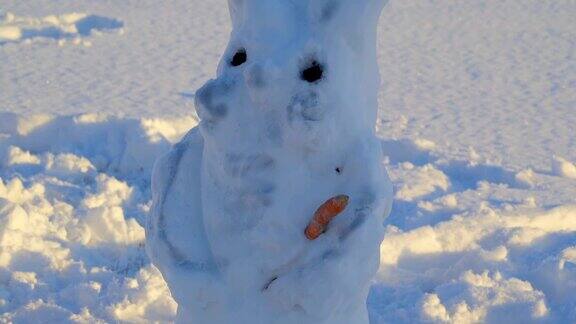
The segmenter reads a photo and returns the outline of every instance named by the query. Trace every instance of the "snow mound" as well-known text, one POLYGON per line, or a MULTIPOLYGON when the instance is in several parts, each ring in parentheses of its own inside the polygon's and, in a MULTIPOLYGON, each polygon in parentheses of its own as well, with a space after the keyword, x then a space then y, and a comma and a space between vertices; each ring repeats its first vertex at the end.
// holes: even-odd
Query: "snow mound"
POLYGON ((102 115, 81 115, 64 117, 46 116, 21 116, 6 113, 0 128, 0 303, 1 321, 12 322, 122 322, 171 321, 176 307, 159 272, 150 265, 144 250, 144 234, 143 221, 150 205, 149 178, 152 164, 157 156, 168 149, 171 139, 178 139, 188 127, 195 124, 194 119, 183 118, 178 121, 151 119, 134 120, 102 115))
MULTIPOLYGON (((469 187, 452 186, 444 193, 420 197, 417 202, 407 201, 398 203, 381 247, 380 283, 373 285, 369 302, 372 322, 379 323, 389 322, 408 323, 417 317, 423 322, 449 323, 497 322, 552 322, 573 320, 576 303, 568 291, 576 286, 573 239, 576 232, 576 205, 566 204, 551 208, 539 208, 528 187, 514 187, 514 180, 504 185, 482 179, 477 185, 469 187), (413 304, 412 300, 421 300, 420 304, 413 304)), ((418 182, 434 184, 433 179, 423 177, 413 178, 401 176, 403 182, 418 182)), ((393 179, 400 173, 410 172, 402 163, 391 167, 393 179)), ((450 176, 451 183, 466 183, 466 179, 450 176)), ((533 174, 536 187, 546 176, 533 174)), ((445 173, 464 176, 448 168, 445 173)), ((439 169, 444 162, 433 162, 439 169)))
POLYGON ((170 142, 182 136, 196 121, 195 117, 174 118, 163 120, 155 118, 133 119, 101 114, 85 114, 65 117, 41 116, 22 117, 11 113, 0 113, 0 133, 7 137, 2 141, 10 145, 0 147, 0 156, 7 165, 18 163, 22 166, 21 171, 29 175, 39 170, 29 163, 20 163, 28 159, 35 159, 30 155, 22 150, 32 152, 39 159, 44 160, 43 167, 53 172, 73 173, 74 169, 88 172, 93 169, 104 170, 138 178, 140 173, 150 174, 155 158, 170 147, 170 142), (43 152, 49 155, 42 156, 43 152), (77 156, 70 155, 65 153, 71 153, 77 156))
POLYGON ((552 160, 552 173, 555 175, 571 179, 576 179, 576 165, 565 159, 561 157, 555 156, 552 160))
POLYGON ((83 13, 71 13, 59 15, 52 15, 39 18, 18 16, 10 12, 6 12, 0 16, 0 45, 10 42, 21 43, 29 43, 35 40, 44 39, 48 39, 57 40, 59 45, 63 45, 68 39, 73 44, 77 45, 92 46, 87 37, 106 32, 112 32, 123 33, 123 23, 116 19, 83 13))
POLYGON ((461 152, 445 152, 440 145, 422 145, 427 140, 418 138, 384 139, 382 145, 388 161, 387 167, 396 189, 394 207, 388 222, 387 231, 381 246, 381 265, 377 281, 372 287, 368 301, 371 323, 411 323, 416 322, 454 323, 488 322, 537 323, 573 322, 576 318, 576 302, 571 291, 576 288, 575 254, 576 214, 574 196, 576 185, 568 176, 570 167, 565 160, 556 158, 556 171, 527 168, 507 169, 502 162, 491 161, 472 147, 463 148, 461 152))
POLYGON ((477 274, 471 271, 466 271, 461 277, 447 284, 442 285, 436 289, 437 293, 425 294, 421 301, 421 319, 426 322, 445 323, 471 323, 505 321, 509 323, 520 323, 537 322, 547 315, 548 311, 543 293, 533 288, 530 283, 516 278, 506 279, 498 272, 491 274, 487 271, 477 274))

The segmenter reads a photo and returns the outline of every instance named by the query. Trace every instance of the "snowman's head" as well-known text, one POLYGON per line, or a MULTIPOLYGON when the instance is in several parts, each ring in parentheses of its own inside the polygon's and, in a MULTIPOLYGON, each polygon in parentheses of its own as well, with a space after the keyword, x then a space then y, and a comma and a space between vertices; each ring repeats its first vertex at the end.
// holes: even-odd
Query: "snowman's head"
MULTIPOLYGON (((252 121, 256 118, 263 118, 272 132, 282 133, 282 128, 291 128, 297 132, 315 129, 316 124, 324 126, 323 132, 337 124, 342 135, 373 131, 377 108, 377 91, 379 83, 376 59, 376 26, 379 15, 386 0, 229 0, 233 28, 230 41, 219 65, 217 78, 208 82, 197 94, 197 107, 205 130, 212 130, 226 123, 228 128, 243 128, 242 120, 252 121)), ((229 132, 219 132, 223 136, 231 136, 229 132)))

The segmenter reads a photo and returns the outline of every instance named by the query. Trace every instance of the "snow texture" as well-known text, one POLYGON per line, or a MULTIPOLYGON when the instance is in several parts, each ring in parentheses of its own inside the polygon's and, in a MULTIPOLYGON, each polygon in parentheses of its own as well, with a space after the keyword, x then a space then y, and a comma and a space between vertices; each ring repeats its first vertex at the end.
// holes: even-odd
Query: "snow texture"
MULTIPOLYGON (((571 0, 450 1, 404 0, 390 2, 383 12, 378 29, 378 63, 382 80, 376 129, 395 191, 392 213, 386 222, 386 236, 380 248, 381 262, 377 277, 372 281, 367 303, 370 323, 571 323, 576 321, 576 200, 576 183, 571 176, 576 157, 574 106, 576 102, 576 3, 571 0)), ((225 0, 175 0, 158 5, 158 1, 66 1, 38 0, 0 2, 3 29, 13 40, 0 41, 0 305, 0 322, 29 323, 167 323, 175 321, 177 307, 163 278, 144 252, 144 224, 151 205, 150 178, 153 163, 197 123, 191 92, 212 77, 231 29, 225 0), (40 37, 15 40, 16 30, 45 28, 31 23, 50 16, 61 17, 75 12, 121 22, 122 28, 93 28, 89 34, 73 33, 62 38, 40 37), (27 22, 7 24, 7 14, 27 22)), ((288 246, 278 254, 293 253, 288 246)), ((61 22, 55 28, 73 25, 61 22)))
POLYGON ((17 16, 12 13, 8 12, 3 14, 0 21, 0 45, 9 42, 29 42, 46 38, 58 40, 58 45, 64 45, 67 39, 72 40, 72 44, 81 44, 87 47, 91 46, 91 41, 83 39, 93 34, 105 31, 119 30, 122 32, 123 23, 115 19, 94 15, 90 15, 83 13, 70 13, 57 16, 53 15, 40 18, 24 17, 17 16))
POLYGON ((374 133, 377 109, 376 25, 383 2, 371 0, 337 1, 233 1, 229 2, 233 26, 230 42, 218 68, 217 78, 207 82, 195 95, 200 124, 156 164, 152 179, 153 204, 147 228, 147 247, 152 261, 161 271, 179 305, 177 322, 188 323, 358 323, 369 321, 365 303, 371 280, 378 268, 380 243, 384 232, 383 222, 391 209, 392 187, 384 170, 382 149, 374 133), (303 232, 316 210, 325 200, 340 194, 349 195, 350 203, 318 240, 308 240, 303 232))

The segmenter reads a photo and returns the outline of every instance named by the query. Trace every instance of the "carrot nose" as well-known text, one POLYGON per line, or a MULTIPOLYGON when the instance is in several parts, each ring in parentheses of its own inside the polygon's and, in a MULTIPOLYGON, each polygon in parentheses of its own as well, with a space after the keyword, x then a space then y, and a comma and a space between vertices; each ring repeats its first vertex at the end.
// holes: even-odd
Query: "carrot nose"
POLYGON ((310 240, 314 240, 323 233, 326 229, 328 225, 332 220, 334 218, 344 210, 348 204, 349 200, 349 196, 345 195, 338 195, 327 200, 316 210, 312 219, 308 225, 305 230, 305 236, 310 240))

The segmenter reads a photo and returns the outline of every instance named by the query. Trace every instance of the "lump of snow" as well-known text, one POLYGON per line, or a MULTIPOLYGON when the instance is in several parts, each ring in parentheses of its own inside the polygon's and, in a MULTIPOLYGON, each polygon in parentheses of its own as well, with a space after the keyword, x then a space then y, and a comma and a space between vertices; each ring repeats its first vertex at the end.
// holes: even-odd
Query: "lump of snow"
POLYGON ((551 166, 553 174, 562 177, 572 179, 576 179, 576 165, 567 160, 563 158, 558 156, 554 156, 552 160, 551 166))
POLYGON ((445 323, 449 322, 450 316, 446 308, 442 303, 440 299, 437 294, 433 294, 427 293, 424 297, 421 302, 421 314, 425 320, 433 321, 434 322, 445 323))
POLYGON ((58 40, 71 39, 81 44, 81 37, 85 37, 89 36, 95 32, 100 32, 117 30, 121 30, 123 26, 122 22, 116 19, 95 15, 91 15, 83 13, 71 13, 60 15, 51 15, 39 18, 15 16, 13 13, 7 13, 0 21, 0 45, 6 42, 29 42, 33 40, 45 38, 58 40))
POLYGON ((0 198, 4 198, 12 202, 16 203, 20 203, 28 201, 36 197, 43 197, 45 192, 45 188, 43 184, 37 183, 32 184, 30 187, 26 188, 20 178, 16 177, 5 183, 1 177, 0 180, 0 198))
POLYGON ((15 26, 0 26, 0 40, 14 41, 20 39, 22 35, 21 29, 19 27, 15 26))
POLYGON ((122 208, 118 207, 102 207, 89 210, 82 223, 89 229, 88 236, 81 240, 90 244, 102 244, 119 243, 124 245, 138 243, 144 241, 144 230, 134 218, 126 219, 122 208))
POLYGON ((8 150, 5 154, 2 164, 9 166, 20 164, 40 164, 40 159, 36 156, 27 151, 21 149, 21 148, 13 146, 8 146, 8 150))
POLYGON ((567 264, 571 264, 576 270, 576 246, 565 249, 562 253, 560 261, 558 266, 560 270, 564 269, 567 264))
POLYGON ((170 297, 168 288, 159 271, 155 268, 151 266, 146 266, 139 270, 135 278, 127 280, 123 285, 114 287, 121 294, 127 296, 123 300, 115 304, 109 306, 107 310, 117 321, 134 323, 155 321, 160 322, 167 322, 172 320, 170 314, 176 313, 177 304, 170 297))
POLYGON ((523 322, 530 322, 541 319, 547 315, 548 311, 543 293, 533 288, 531 283, 514 278, 506 279, 498 272, 491 274, 486 271, 478 274, 468 270, 458 280, 435 288, 436 294, 429 294, 425 296, 422 305, 422 315, 424 320, 435 320, 440 322, 465 323, 502 321, 523 322))
POLYGON ((534 184, 534 177, 535 177, 534 173, 532 169, 525 169, 521 171, 517 173, 516 172, 515 178, 516 182, 520 184, 522 184, 528 187, 532 187, 534 184))
POLYGON ((450 187, 450 179, 440 170, 429 164, 420 167, 416 167, 409 163, 403 163, 402 167, 404 171, 401 180, 401 184, 399 185, 395 194, 395 198, 406 201, 412 201, 416 199, 433 193, 438 190, 445 191, 450 187))
POLYGON ((86 197, 82 202, 85 207, 90 209, 105 206, 110 207, 117 206, 121 206, 131 198, 134 192, 134 189, 125 183, 113 177, 108 176, 104 174, 99 174, 96 178, 96 192, 86 197))
POLYGON ((70 153, 59 154, 55 155, 48 153, 45 158, 45 163, 46 173, 52 175, 62 178, 65 178, 70 176, 74 176, 78 174, 95 176, 96 172, 96 169, 89 160, 83 157, 80 157, 70 153))

